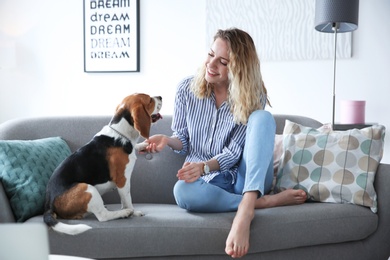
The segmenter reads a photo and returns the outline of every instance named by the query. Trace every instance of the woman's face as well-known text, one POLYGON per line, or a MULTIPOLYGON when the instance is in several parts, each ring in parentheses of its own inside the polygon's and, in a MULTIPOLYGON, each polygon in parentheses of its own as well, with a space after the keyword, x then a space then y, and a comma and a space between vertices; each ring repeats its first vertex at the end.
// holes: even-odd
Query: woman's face
POLYGON ((228 65, 227 67, 229 61, 228 56, 229 58, 228 51, 228 47, 227 42, 218 37, 214 42, 209 53, 205 63, 206 67, 206 72, 205 77, 206 81, 215 85, 221 85, 228 86, 228 65))

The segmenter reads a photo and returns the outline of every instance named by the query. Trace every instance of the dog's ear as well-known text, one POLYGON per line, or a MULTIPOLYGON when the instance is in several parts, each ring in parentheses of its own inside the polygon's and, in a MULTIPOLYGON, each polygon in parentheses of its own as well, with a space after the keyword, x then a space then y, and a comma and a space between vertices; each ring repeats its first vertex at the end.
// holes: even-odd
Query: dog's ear
POLYGON ((123 103, 118 105, 115 111, 115 113, 112 119, 111 118, 111 123, 118 123, 121 119, 125 117, 125 118, 125 119, 129 121, 128 119, 130 116, 127 118, 124 116, 126 115, 126 111, 128 111, 128 115, 130 112, 125 107, 123 103))
POLYGON ((146 110, 143 105, 140 104, 133 107, 131 112, 134 122, 134 128, 139 131, 141 136, 147 139, 149 138, 151 122, 151 118, 149 114, 146 110))

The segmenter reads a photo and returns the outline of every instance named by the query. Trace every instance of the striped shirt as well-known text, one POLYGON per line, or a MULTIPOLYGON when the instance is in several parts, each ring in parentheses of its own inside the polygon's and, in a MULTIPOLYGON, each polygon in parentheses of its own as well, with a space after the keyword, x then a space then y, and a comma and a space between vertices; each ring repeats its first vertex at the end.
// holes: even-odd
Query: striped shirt
POLYGON ((179 139, 182 143, 183 148, 177 153, 187 153, 186 162, 194 162, 207 161, 213 158, 217 160, 221 170, 211 172, 207 175, 202 177, 207 183, 219 174, 232 174, 233 183, 236 178, 239 161, 241 157, 245 142, 245 138, 246 126, 242 124, 235 124, 233 118, 229 105, 226 101, 217 109, 214 93, 208 98, 200 99, 195 96, 190 89, 190 85, 193 78, 189 77, 179 83, 175 99, 175 104, 172 124, 173 136, 179 139))

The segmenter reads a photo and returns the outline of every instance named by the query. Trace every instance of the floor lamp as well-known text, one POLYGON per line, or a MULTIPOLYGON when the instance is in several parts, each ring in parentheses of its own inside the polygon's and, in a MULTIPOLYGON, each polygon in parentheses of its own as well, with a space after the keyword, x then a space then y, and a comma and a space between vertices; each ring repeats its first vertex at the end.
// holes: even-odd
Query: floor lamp
POLYGON ((336 62, 337 40, 337 34, 339 33, 350 32, 356 30, 358 26, 359 0, 316 0, 315 7, 315 29, 320 32, 330 33, 334 33, 334 49, 333 72, 333 90, 332 92, 333 96, 332 119, 332 127, 334 127, 335 121, 335 99, 336 93, 335 89, 336 77, 336 62))

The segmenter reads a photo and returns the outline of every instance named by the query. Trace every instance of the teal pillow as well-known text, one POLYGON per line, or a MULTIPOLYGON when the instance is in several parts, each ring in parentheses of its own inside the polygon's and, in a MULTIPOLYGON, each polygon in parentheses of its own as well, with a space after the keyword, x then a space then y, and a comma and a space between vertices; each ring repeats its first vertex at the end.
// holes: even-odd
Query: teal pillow
POLYGON ((60 163, 71 154, 70 148, 62 138, 58 137, 52 137, 41 139, 28 141, 20 140, 0 140, 0 179, 2 182, 17 222, 23 222, 32 217, 43 213, 46 189, 48 181, 53 172, 60 163))

